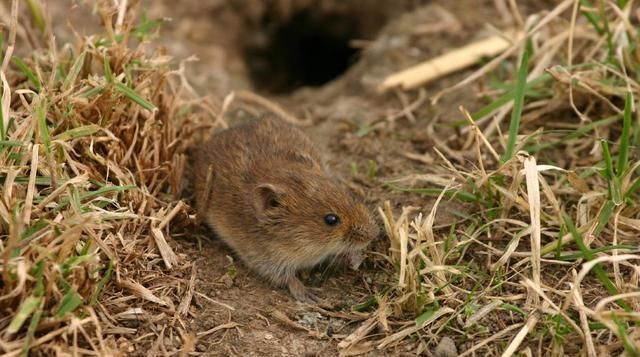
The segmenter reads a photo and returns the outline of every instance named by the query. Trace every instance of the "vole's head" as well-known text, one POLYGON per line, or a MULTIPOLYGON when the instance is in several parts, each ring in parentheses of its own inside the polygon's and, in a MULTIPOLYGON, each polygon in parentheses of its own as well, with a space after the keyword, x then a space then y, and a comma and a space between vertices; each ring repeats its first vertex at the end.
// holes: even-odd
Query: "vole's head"
POLYGON ((283 244, 283 249, 292 254, 292 258, 304 259, 311 266, 328 256, 353 252, 363 248, 378 235, 379 230, 367 209, 324 173, 314 169, 299 168, 295 170, 275 170, 262 182, 257 184, 252 194, 255 213, 260 226, 275 240, 274 244, 283 244))

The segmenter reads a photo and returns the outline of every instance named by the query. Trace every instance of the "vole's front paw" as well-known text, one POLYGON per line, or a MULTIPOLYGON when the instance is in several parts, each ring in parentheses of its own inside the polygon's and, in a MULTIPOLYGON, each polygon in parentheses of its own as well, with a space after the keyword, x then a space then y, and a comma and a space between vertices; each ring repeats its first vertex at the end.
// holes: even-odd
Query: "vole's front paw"
POLYGON ((301 302, 308 303, 318 303, 322 302, 322 299, 315 295, 309 288, 305 287, 303 283, 296 277, 292 277, 287 281, 287 285, 290 292, 295 299, 301 302))

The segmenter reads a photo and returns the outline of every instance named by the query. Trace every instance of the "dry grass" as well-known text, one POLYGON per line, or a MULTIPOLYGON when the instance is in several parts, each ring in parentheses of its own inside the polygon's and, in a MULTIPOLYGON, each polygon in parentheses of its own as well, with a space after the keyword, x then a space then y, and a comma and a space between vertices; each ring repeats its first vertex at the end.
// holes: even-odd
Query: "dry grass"
MULTIPOLYGON (((640 94, 637 12, 633 1, 565 1, 549 12, 525 19, 512 13, 528 35, 460 85, 488 78, 501 82, 484 95, 494 99, 474 114, 461 109, 460 136, 442 140, 448 156, 435 151, 447 175, 421 175, 434 187, 405 189, 438 197, 430 213, 406 207, 398 217, 388 203, 380 209, 390 241, 389 266, 397 270, 397 283, 373 298, 363 323, 337 345, 345 355, 392 349, 402 342, 419 353, 443 346, 443 335, 452 339, 460 355, 640 355, 640 251, 639 166, 640 125, 635 107, 640 94), (462 201, 466 210, 448 213, 458 217, 454 226, 440 226, 437 213, 451 200, 462 201), (501 74, 498 64, 512 64, 513 73, 501 74)), ((33 353, 102 355, 133 352, 133 341, 146 347, 149 354, 183 354, 193 350, 197 338, 237 326, 233 321, 195 335, 185 328, 195 290, 195 267, 176 250, 171 240, 193 224, 186 205, 176 198, 182 189, 184 140, 201 121, 200 113, 221 117, 229 103, 214 105, 197 98, 182 75, 182 67, 161 51, 150 52, 147 39, 153 34, 154 23, 140 20, 138 1, 100 1, 95 10, 104 23, 103 33, 68 44, 56 44, 36 0, 12 13, 15 2, 0 5, 0 20, 3 24, 0 112, 0 352, 9 356, 33 353), (16 43, 29 43, 34 49, 27 57, 12 56, 16 43), (135 327, 143 320, 145 329, 135 327)), ((238 92, 239 99, 265 106, 261 98, 238 92)), ((434 97, 451 94, 458 85, 434 97)))
MULTIPOLYGON (((638 206, 640 181, 640 125, 635 107, 640 97, 638 37, 638 13, 634 1, 564 1, 549 11, 524 20, 527 37, 463 82, 465 86, 480 78, 500 77, 497 65, 517 53, 516 70, 489 95, 496 99, 472 115, 461 108, 461 137, 451 137, 445 143, 456 155, 446 157, 435 150, 448 174, 436 176, 427 173, 428 183, 444 182, 441 187, 407 188, 403 190, 439 197, 431 212, 419 213, 407 206, 400 216, 394 215, 388 202, 380 211, 390 240, 389 261, 397 270, 397 287, 376 297, 376 307, 364 325, 339 345, 345 355, 386 348, 403 339, 418 351, 434 350, 444 335, 454 339, 459 355, 589 355, 640 355, 640 210, 638 206), (437 213, 446 200, 462 201, 467 209, 447 213, 458 217, 454 226, 438 226, 437 213), (501 133, 506 116, 511 115, 508 133, 501 133), (474 157, 472 162, 456 159, 474 157)), ((450 95, 458 85, 435 96, 450 95)), ((406 182, 414 182, 419 175, 410 175, 406 182)))
POLYGON ((155 23, 139 20, 139 2, 100 2, 95 4, 96 20, 102 19, 104 32, 67 45, 55 43, 38 1, 29 1, 30 8, 14 0, 8 9, 0 5, 0 19, 5 25, 1 79, 0 145, 0 354, 11 356, 35 351, 52 354, 107 354, 131 352, 131 346, 113 336, 138 334, 151 353, 170 353, 193 348, 194 337, 186 332, 181 319, 189 313, 194 281, 190 278, 195 267, 173 250, 169 236, 178 234, 193 221, 187 217, 187 206, 176 199, 182 188, 181 175, 186 161, 182 152, 186 132, 199 118, 203 102, 193 96, 176 62, 161 51, 150 51, 147 39, 154 34, 155 23), (11 56, 16 41, 22 46, 32 45, 32 52, 25 57, 11 56), (135 328, 136 321, 154 321, 157 330, 145 331, 135 328))

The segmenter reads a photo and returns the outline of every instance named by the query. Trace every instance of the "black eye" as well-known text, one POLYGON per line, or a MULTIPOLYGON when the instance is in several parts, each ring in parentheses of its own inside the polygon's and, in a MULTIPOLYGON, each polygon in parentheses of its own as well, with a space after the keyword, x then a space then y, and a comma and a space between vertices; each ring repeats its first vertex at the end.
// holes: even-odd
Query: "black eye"
POLYGON ((337 225, 340 221, 339 217, 337 215, 333 214, 327 214, 326 216, 325 214, 324 220, 327 225, 332 226, 337 225))

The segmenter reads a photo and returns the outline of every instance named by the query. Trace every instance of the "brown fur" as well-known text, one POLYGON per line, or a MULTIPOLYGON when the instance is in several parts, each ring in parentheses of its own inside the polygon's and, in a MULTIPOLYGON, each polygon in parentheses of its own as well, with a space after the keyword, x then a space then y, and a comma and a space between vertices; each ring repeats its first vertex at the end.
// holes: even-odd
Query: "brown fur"
POLYGON ((227 243, 248 266, 278 286, 286 285, 298 300, 315 300, 296 276, 297 271, 314 266, 327 258, 360 250, 378 234, 378 229, 364 206, 357 202, 332 180, 321 159, 320 154, 309 139, 299 130, 277 119, 265 117, 216 133, 195 152, 194 159, 196 199, 198 215, 227 243), (324 222, 325 214, 337 214, 341 222, 333 227, 324 222))

